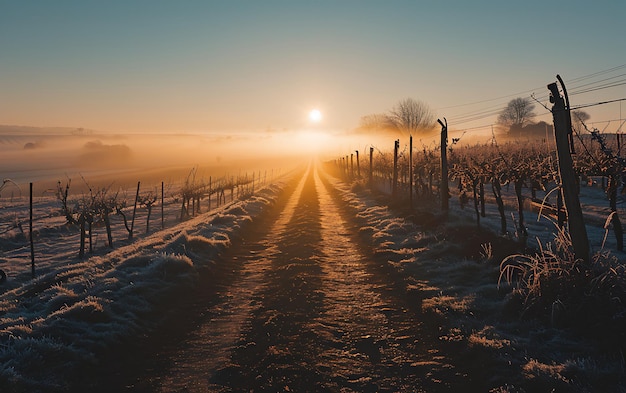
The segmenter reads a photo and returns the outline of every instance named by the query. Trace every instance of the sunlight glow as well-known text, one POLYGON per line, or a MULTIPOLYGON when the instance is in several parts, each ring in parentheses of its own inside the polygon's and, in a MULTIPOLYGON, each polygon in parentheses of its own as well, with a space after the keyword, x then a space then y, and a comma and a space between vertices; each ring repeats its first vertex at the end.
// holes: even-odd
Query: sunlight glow
POLYGON ((324 132, 308 131, 300 131, 296 136, 295 145, 302 151, 306 153, 318 153, 322 151, 327 148, 331 141, 330 135, 324 132))
POLYGON ((309 112, 309 120, 314 123, 317 123, 321 121, 322 117, 320 110, 316 109, 314 109, 309 112))

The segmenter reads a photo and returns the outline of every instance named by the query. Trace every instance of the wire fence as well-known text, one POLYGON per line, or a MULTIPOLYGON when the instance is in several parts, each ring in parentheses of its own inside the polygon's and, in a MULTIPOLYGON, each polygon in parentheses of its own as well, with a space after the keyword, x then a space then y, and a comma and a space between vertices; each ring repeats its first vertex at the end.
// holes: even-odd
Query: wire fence
POLYGON ((70 184, 59 182, 56 190, 38 189, 37 183, 30 183, 30 192, 23 192, 16 186, 10 190, 7 186, 0 195, 0 269, 4 277, 30 274, 32 278, 53 269, 60 264, 79 262, 87 256, 102 255, 122 246, 207 212, 218 212, 226 206, 249 197, 281 175, 281 169, 229 177, 197 181, 190 175, 184 181, 144 185, 138 182, 136 188, 113 191, 105 188, 92 188, 74 193, 70 184))

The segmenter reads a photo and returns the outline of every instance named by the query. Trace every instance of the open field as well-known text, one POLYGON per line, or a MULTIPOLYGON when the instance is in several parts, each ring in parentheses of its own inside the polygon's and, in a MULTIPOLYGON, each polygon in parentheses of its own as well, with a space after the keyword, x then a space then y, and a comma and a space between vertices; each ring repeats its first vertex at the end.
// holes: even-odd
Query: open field
MULTIPOLYGON (((200 211, 181 222, 180 182, 169 183, 164 198, 165 226, 161 229, 159 202, 154 207, 150 230, 146 233, 146 207, 137 208, 135 235, 131 241, 120 216, 112 215, 114 250, 106 245, 104 228, 96 225, 94 250, 81 260, 78 256, 78 231, 60 212, 59 201, 48 192, 35 197, 36 279, 30 277, 26 196, 15 192, 25 187, 5 187, 1 200, 2 225, 0 266, 8 275, 0 296, 0 337, 2 341, 0 379, 15 391, 105 391, 125 389, 140 391, 263 389, 285 386, 299 390, 311 385, 326 391, 415 391, 443 391, 463 387, 473 391, 513 392, 557 389, 567 391, 614 390, 621 386, 625 374, 620 361, 624 340, 609 324, 595 331, 526 314, 500 275, 500 262, 510 254, 535 253, 555 240, 556 226, 552 220, 526 209, 527 241, 522 241, 516 229, 515 197, 511 189, 503 188, 509 232, 499 236, 500 221, 495 205, 487 193, 486 211, 478 227, 472 202, 461 208, 458 192, 451 181, 450 213, 443 216, 436 198, 415 197, 413 210, 408 208, 405 188, 392 200, 388 180, 382 179, 372 193, 364 177, 347 179, 333 164, 314 164, 266 172, 259 169, 266 164, 260 157, 255 166, 258 185, 239 197, 227 191, 220 207, 215 196, 200 201, 200 211), (215 356, 208 362, 207 351, 215 356)), ((623 264, 625 254, 615 251, 614 234, 603 227, 609 212, 602 188, 593 183, 580 187, 592 252, 608 251, 623 264)), ((100 185, 123 184, 123 174, 112 167, 109 173, 89 173, 100 185)), ((133 180, 119 194, 134 199, 133 180)), ((158 182, 145 188, 160 193, 158 182)), ((78 183, 93 184, 84 174, 78 183)), ((154 169, 155 180, 164 174, 154 169)))

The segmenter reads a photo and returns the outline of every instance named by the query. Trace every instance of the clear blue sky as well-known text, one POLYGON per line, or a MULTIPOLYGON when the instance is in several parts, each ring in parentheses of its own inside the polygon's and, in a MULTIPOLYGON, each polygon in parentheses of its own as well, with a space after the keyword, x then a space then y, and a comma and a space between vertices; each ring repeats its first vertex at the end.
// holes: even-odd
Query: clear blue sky
MULTIPOLYGON (((402 98, 411 97, 428 103, 440 117, 452 119, 466 113, 490 112, 519 93, 547 96, 546 86, 559 73, 566 81, 626 64, 626 1, 446 1, 146 1, 0 1, 0 124, 82 127, 111 132, 157 132, 297 129, 306 126, 308 111, 316 106, 323 112, 323 127, 343 131, 358 127, 360 116, 387 111, 402 98), (504 98, 475 105, 457 106, 500 97, 504 98)), ((626 85, 571 97, 573 105, 626 97, 626 85)), ((596 121, 620 118, 620 103, 586 109, 596 121)), ((487 117, 450 126, 461 128, 489 124, 494 118, 487 117)), ((605 77, 626 74, 623 68, 605 77)), ((547 112, 538 106, 537 113, 547 112)))

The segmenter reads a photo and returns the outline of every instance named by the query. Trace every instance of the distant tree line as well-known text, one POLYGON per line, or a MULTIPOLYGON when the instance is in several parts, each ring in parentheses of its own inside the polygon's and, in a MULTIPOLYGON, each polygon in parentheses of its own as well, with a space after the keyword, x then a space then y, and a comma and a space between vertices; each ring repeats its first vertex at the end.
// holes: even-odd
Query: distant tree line
MULTIPOLYGON (((535 107, 530 98, 523 98, 519 97, 511 100, 503 110, 498 115, 497 122, 502 128, 504 137, 514 139, 542 140, 551 138, 554 134, 553 125, 544 121, 532 122, 536 115, 534 111, 535 107)), ((572 115, 573 126, 576 131, 580 126, 581 122, 587 121, 591 116, 582 110, 573 110, 572 115)))

